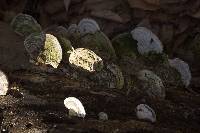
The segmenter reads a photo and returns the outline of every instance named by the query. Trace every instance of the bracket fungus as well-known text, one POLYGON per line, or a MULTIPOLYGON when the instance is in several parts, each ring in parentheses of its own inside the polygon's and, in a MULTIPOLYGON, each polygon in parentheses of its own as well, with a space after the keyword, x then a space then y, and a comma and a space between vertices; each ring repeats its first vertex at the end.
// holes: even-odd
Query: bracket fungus
POLYGON ((69 54, 70 56, 70 51, 74 50, 73 49, 71 42, 69 39, 69 35, 68 31, 65 27, 61 26, 53 26, 51 27, 46 29, 46 32, 49 34, 51 34, 55 36, 59 42, 61 46, 62 50, 62 61, 67 62, 68 62, 69 54))
POLYGON ((75 116, 84 118, 86 114, 84 107, 82 104, 77 98, 73 97, 69 97, 64 100, 64 104, 67 109, 69 109, 69 116, 72 117, 70 116, 75 116))
POLYGON ((0 95, 6 95, 8 90, 8 87, 9 83, 6 75, 0 70, 0 95))
POLYGON ((92 51, 88 49, 82 48, 78 48, 72 51, 71 52, 70 56, 69 57, 69 63, 71 66, 72 67, 78 68, 84 71, 92 72, 99 71, 103 68, 103 60, 97 55, 92 51))
POLYGON ((148 29, 144 27, 136 27, 136 28, 131 31, 131 32, 133 39, 137 40, 138 41, 137 46, 138 52, 143 55, 144 54, 148 54, 149 52, 162 53, 163 51, 163 47, 161 42, 157 36, 152 32, 148 29))
POLYGON ((137 54, 138 54, 137 47, 137 41, 135 41, 132 37, 130 33, 123 33, 118 35, 112 39, 112 44, 118 57, 124 57, 124 56, 132 58, 136 58, 137 54))
POLYGON ((79 22, 78 26, 80 33, 82 36, 89 33, 92 34, 93 34, 98 31, 100 31, 100 28, 96 21, 92 19, 86 18, 83 19, 79 22))
POLYGON ((71 24, 68 28, 67 30, 69 34, 72 34, 79 33, 79 29, 77 25, 78 24, 71 24))
POLYGON ((62 49, 59 42, 56 37, 50 34, 38 33, 33 33, 26 38, 24 42, 25 47, 31 58, 36 64, 48 64, 52 66, 53 68, 57 68, 62 59, 62 49))
POLYGON ((32 33, 38 32, 36 33, 38 33, 42 31, 40 24, 36 23, 38 22, 31 16, 26 14, 19 13, 21 14, 19 14, 13 18, 12 23, 11 21, 11 26, 16 33, 22 36, 25 36, 26 37, 32 33))
POLYGON ((114 64, 109 64, 111 65, 107 65, 107 69, 111 72, 113 73, 111 74, 113 74, 115 78, 114 77, 116 84, 115 82, 115 87, 118 89, 122 89, 124 85, 124 78, 121 70, 118 66, 114 64))
POLYGON ((192 78, 190 69, 188 64, 182 60, 178 58, 174 58, 176 59, 169 59, 169 63, 171 67, 175 68, 180 74, 181 75, 181 79, 185 87, 188 87, 190 83, 191 79, 192 78))
POLYGON ((91 80, 95 82, 95 84, 105 87, 109 88, 113 88, 122 89, 124 85, 124 77, 121 70, 117 65, 113 64, 107 64, 105 68, 98 72, 93 75, 90 76, 91 80))
POLYGON ((103 32, 99 31, 92 34, 86 34, 86 35, 81 37, 80 40, 80 46, 83 47, 87 48, 92 50, 101 57, 106 60, 113 59, 117 58, 116 57, 115 51, 110 40, 103 32))
POLYGON ((137 74, 137 78, 142 81, 145 81, 141 84, 145 86, 144 87, 145 91, 148 95, 149 97, 153 98, 157 98, 164 99, 166 94, 165 93, 165 89, 161 79, 159 78, 161 77, 159 77, 151 71, 149 70, 144 70, 146 69, 139 71, 137 74), (147 83, 147 86, 144 85, 146 85, 147 83))
POLYGON ((138 106, 137 104, 136 110, 135 108, 137 118, 142 120, 146 120, 152 122, 152 123, 156 122, 156 114, 154 110, 152 108, 145 104, 139 104, 138 106))

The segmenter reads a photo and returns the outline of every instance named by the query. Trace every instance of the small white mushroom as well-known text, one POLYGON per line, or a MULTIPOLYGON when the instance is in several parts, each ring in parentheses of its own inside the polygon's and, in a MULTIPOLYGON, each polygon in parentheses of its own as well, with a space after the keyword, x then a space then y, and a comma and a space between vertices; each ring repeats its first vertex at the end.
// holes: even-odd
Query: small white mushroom
POLYGON ((169 59, 169 63, 171 67, 175 68, 180 74, 181 75, 181 79, 183 83, 185 86, 186 87, 188 87, 190 83, 191 79, 192 78, 190 69, 188 64, 182 60, 178 58, 174 58, 176 59, 169 59))
POLYGON ((153 122, 153 123, 156 122, 156 114, 154 110, 152 108, 145 104, 139 104, 136 108, 136 114, 137 118, 143 120, 147 120, 153 122))
POLYGON ((98 114, 99 120, 105 121, 108 120, 108 116, 105 112, 101 112, 98 114))
POLYGON ((7 78, 7 77, 0 69, 0 95, 6 95, 6 94, 8 90, 8 83, 9 85, 7 78))
POLYGON ((86 114, 85 110, 82 104, 77 98, 73 97, 69 97, 64 100, 64 104, 67 109, 69 109, 69 116, 71 117, 72 116, 76 116, 84 118, 86 114))
POLYGON ((138 41, 137 46, 138 52, 143 55, 144 54, 146 54, 150 52, 161 53, 162 53, 163 49, 162 43, 161 42, 157 36, 152 32, 148 29, 144 27, 136 27, 135 29, 131 31, 131 32, 133 39, 137 40, 138 41))
POLYGON ((92 19, 85 18, 81 20, 78 25, 79 30, 82 36, 83 35, 84 35, 88 33, 94 34, 95 32, 100 31, 100 28, 96 21, 92 19))

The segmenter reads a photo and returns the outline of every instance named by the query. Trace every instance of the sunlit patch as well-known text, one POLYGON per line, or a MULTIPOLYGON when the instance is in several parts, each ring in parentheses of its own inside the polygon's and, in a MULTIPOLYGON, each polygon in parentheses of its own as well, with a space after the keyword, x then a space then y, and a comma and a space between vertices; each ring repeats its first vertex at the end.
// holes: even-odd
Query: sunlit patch
POLYGON ((85 71, 91 72, 100 71, 103 67, 103 60, 97 55, 92 51, 88 49, 82 48, 78 48, 74 50, 73 50, 69 57, 69 62, 72 67, 78 68, 85 71))
POLYGON ((56 37, 50 34, 38 33, 33 33, 26 38, 24 42, 25 47, 30 56, 32 60, 34 60, 36 64, 48 64, 55 68, 57 68, 62 59, 62 49, 59 42, 56 37))

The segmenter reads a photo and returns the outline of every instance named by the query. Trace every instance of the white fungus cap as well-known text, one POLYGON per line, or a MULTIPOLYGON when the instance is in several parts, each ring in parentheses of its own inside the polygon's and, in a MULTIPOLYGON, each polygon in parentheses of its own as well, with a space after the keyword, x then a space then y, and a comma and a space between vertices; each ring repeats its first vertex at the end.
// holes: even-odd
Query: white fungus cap
POLYGON ((69 116, 76 116, 84 118, 86 114, 85 110, 82 104, 77 98, 73 97, 69 97, 64 100, 64 104, 67 109, 69 109, 69 116))
POLYGON ((148 29, 144 27, 137 27, 131 31, 132 38, 138 41, 137 46, 138 52, 143 55, 144 54, 146 54, 150 52, 161 53, 163 52, 163 47, 161 42, 157 36, 152 32, 148 29))
POLYGON ((138 118, 138 119, 151 121, 152 122, 156 122, 156 115, 153 109, 147 105, 145 104, 139 104, 138 106, 137 104, 136 111, 136 115, 138 118))
POLYGON ((186 87, 188 87, 190 83, 191 79, 192 78, 190 69, 188 64, 182 60, 178 58, 174 58, 176 59, 169 59, 169 63, 171 67, 175 68, 180 74, 181 75, 181 79, 183 83, 185 86, 186 87))
POLYGON ((95 20, 87 18, 85 18, 81 20, 78 25, 79 30, 82 36, 83 35, 84 35, 88 33, 94 34, 95 32, 100 31, 100 28, 98 24, 95 20))
POLYGON ((6 95, 8 90, 8 87, 9 83, 6 75, 0 70, 0 95, 6 95))

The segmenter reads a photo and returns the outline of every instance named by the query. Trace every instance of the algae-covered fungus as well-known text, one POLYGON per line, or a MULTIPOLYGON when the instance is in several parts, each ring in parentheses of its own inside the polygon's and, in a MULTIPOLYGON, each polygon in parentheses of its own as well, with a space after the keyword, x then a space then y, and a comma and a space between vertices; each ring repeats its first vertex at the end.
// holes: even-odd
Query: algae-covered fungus
POLYGON ((9 83, 6 75, 0 70, 0 95, 6 95, 8 90, 8 87, 9 83))
POLYGON ((82 48, 78 48, 72 51, 71 52, 70 56, 69 57, 69 62, 70 66, 77 68, 79 68, 81 70, 91 72, 100 71, 103 67, 103 60, 97 55, 92 51, 88 49, 82 48))
POLYGON ((65 99, 64 102, 65 107, 69 110, 69 115, 70 117, 75 116, 84 118, 86 114, 84 107, 80 101, 78 101, 80 100, 74 97, 69 97, 65 99))
POLYGON ((94 81, 98 86, 102 86, 108 88, 113 88, 122 89, 124 85, 124 77, 121 70, 117 65, 113 64, 107 64, 105 68, 101 71, 97 73, 96 73, 90 77, 92 81, 94 81))
POLYGON ((98 24, 95 20, 87 18, 85 18, 81 20, 78 25, 78 30, 79 28, 80 33, 82 36, 89 33, 92 34, 93 34, 98 31, 100 31, 100 28, 98 24))
POLYGON ((37 33, 41 32, 42 29, 41 28, 40 24, 36 23, 38 22, 31 16, 26 14, 19 13, 21 14, 19 14, 13 18, 12 23, 11 21, 11 26, 16 33, 22 36, 25 36, 26 37, 32 33, 38 32, 37 33))
POLYGON ((131 32, 133 39, 137 40, 138 41, 137 46, 138 52, 143 55, 143 54, 147 53, 146 54, 150 52, 161 53, 163 52, 163 47, 161 42, 157 36, 151 31, 148 29, 144 27, 136 27, 136 28, 131 31, 131 32))
POLYGON ((115 78, 115 87, 118 89, 122 89, 124 85, 124 78, 121 70, 120 67, 116 66, 118 65, 113 64, 109 64, 108 63, 107 68, 110 72, 113 72, 111 73, 115 76, 114 80, 115 78))
POLYGON ((62 59, 64 62, 68 62, 68 59, 70 55, 70 52, 73 51, 73 48, 71 43, 67 38, 60 36, 58 37, 57 38, 62 48, 62 52, 63 54, 62 59))
POLYGON ((69 54, 70 56, 70 51, 74 50, 73 49, 71 42, 69 39, 69 35, 68 31, 65 27, 61 26, 54 26, 46 29, 48 30, 46 32, 51 34, 55 36, 59 42, 62 48, 62 61, 64 62, 68 62, 69 54))
POLYGON ((182 60, 178 58, 174 58, 176 59, 169 59, 169 62, 170 66, 174 68, 180 73, 182 82, 186 88, 187 87, 188 87, 190 83, 191 79, 192 78, 190 69, 188 64, 182 60))
POLYGON ((142 120, 146 120, 152 122, 152 123, 156 122, 156 114, 154 110, 152 108, 145 104, 139 104, 138 106, 137 104, 136 110, 135 108, 137 118, 142 120))
POLYGON ((86 34, 86 35, 81 37, 80 40, 80 46, 83 47, 93 50, 94 52, 100 56, 105 60, 116 59, 116 56, 115 51, 110 40, 103 32, 99 31, 92 34, 86 34))
POLYGON ((159 65, 164 65, 168 64, 168 55, 164 53, 160 53, 150 52, 148 54, 144 54, 142 57, 142 58, 147 66, 150 65, 156 65, 161 64, 159 65))
POLYGON ((112 39, 112 44, 118 57, 129 57, 134 59, 138 55, 137 46, 137 41, 133 39, 130 33, 123 33, 118 35, 112 39))
POLYGON ((38 33, 33 33, 26 38, 24 42, 25 47, 31 58, 36 64, 46 64, 50 65, 55 68, 57 68, 62 59, 62 49, 59 42, 58 41, 56 37, 50 34, 38 33))
POLYGON ((47 27, 44 31, 45 33, 54 35, 54 36, 58 38, 59 37, 63 37, 68 38, 69 36, 68 30, 63 26, 59 26, 53 25, 54 26, 47 27))
POLYGON ((155 74, 151 71, 149 70, 144 70, 146 69, 142 70, 137 73, 137 77, 141 82, 142 87, 145 87, 140 89, 144 89, 142 90, 146 92, 144 93, 147 93, 149 97, 154 98, 164 99, 166 94, 165 93, 165 89, 161 79, 155 74))

